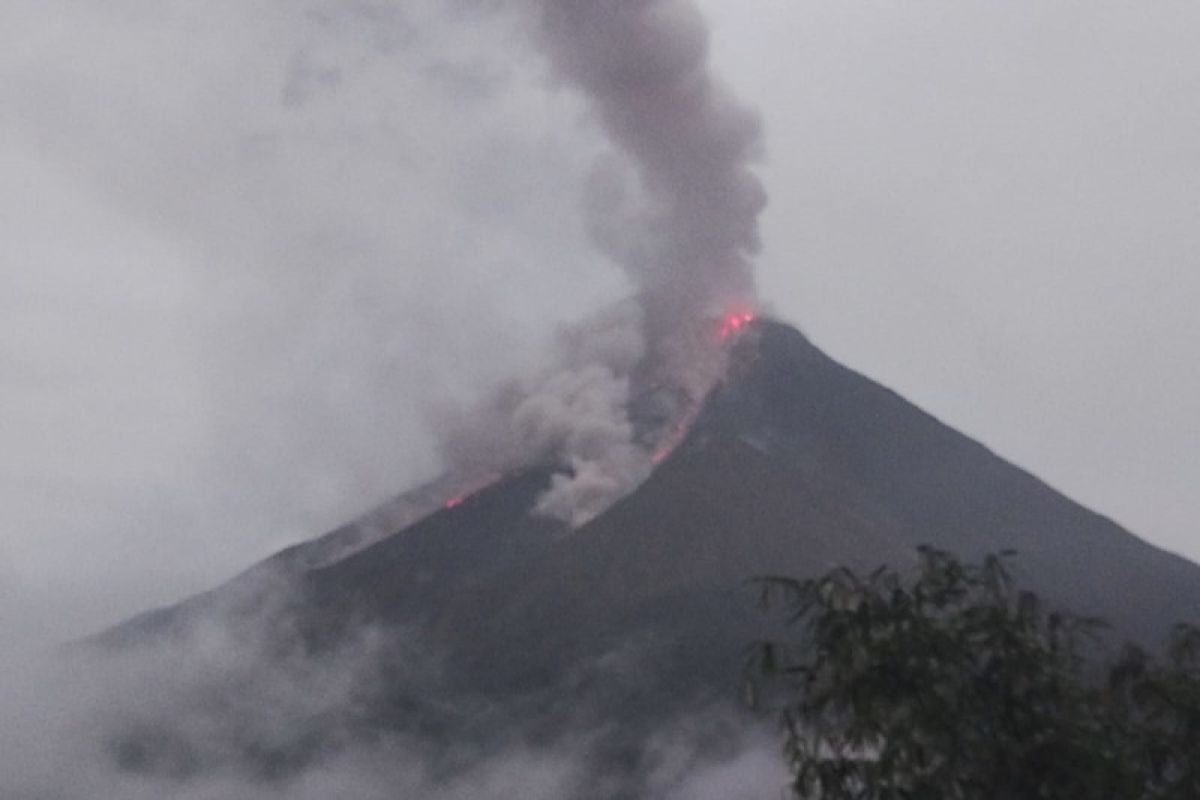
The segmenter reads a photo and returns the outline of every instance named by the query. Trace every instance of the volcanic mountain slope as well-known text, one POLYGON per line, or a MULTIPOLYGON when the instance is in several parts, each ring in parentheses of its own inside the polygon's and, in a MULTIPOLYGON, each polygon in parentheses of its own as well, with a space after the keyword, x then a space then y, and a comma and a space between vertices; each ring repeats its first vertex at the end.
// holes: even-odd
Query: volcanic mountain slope
MULTIPOLYGON (((285 560, 290 580, 245 596, 228 608, 255 609, 270 591, 287 591, 291 623, 310 649, 328 647, 364 623, 410 632, 442 657, 438 691, 449 697, 499 699, 527 711, 527 718, 551 733, 564 696, 573 698, 571 714, 622 714, 623 724, 652 726, 658 719, 735 693, 742 650, 763 628, 740 589, 747 578, 765 574, 812 575, 838 564, 861 568, 909 562, 915 546, 925 542, 967 556, 1016 548, 1021 581, 1055 603, 1112 620, 1117 636, 1153 642, 1175 621, 1200 619, 1200 566, 1152 546, 1072 501, 873 382, 829 359, 794 328, 761 320, 737 338, 726 377, 711 395, 681 445, 633 492, 578 531, 530 513, 553 472, 548 466, 513 475, 345 557, 330 560, 328 538, 293 550, 285 560), (637 680, 601 681, 593 674, 621 652, 637 652, 637 680)), ((131 621, 103 636, 110 643, 144 642, 183 628, 233 590, 217 591, 131 621)), ((374 710, 373 722, 387 726, 421 720, 452 735, 455 714, 429 714, 429 692, 394 681, 374 710)), ((466 714, 476 731, 486 727, 475 708, 466 714)))

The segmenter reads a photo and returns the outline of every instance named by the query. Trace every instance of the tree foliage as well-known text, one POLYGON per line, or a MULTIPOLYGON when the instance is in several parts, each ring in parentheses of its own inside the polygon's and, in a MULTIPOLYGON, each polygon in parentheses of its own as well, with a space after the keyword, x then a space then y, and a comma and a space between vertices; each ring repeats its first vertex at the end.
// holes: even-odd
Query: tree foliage
POLYGON ((1070 798, 1200 798, 1200 630, 1178 625, 1162 660, 1130 645, 1107 665, 1099 658, 1101 621, 1047 608, 1033 593, 1016 588, 1009 566, 1012 553, 988 556, 979 564, 965 564, 946 552, 924 547, 912 575, 883 567, 864 577, 844 568, 805 582, 775 577, 758 580, 764 605, 778 609, 800 634, 795 642, 762 642, 752 649, 753 686, 779 705, 796 796, 826 800, 918 800, 1070 798))

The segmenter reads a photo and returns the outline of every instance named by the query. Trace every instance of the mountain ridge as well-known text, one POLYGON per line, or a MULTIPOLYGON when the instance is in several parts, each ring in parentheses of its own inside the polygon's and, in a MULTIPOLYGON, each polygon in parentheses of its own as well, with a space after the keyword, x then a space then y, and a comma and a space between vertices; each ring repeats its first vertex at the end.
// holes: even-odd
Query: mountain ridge
MULTIPOLYGON (((1200 567, 1134 536, 1110 519, 1089 510, 886 388, 829 358, 798 331, 780 323, 760 319, 733 344, 728 374, 709 396, 685 438, 643 484, 598 517, 574 532, 528 513, 553 468, 533 468, 473 494, 455 508, 441 507, 356 550, 354 526, 347 526, 284 550, 262 563, 317 586, 316 593, 334 597, 340 576, 356 573, 349 585, 362 585, 355 567, 389 553, 388 563, 426 564, 400 580, 415 584, 430 561, 467 557, 467 541, 480 545, 472 526, 490 529, 479 501, 495 495, 496 486, 521 486, 522 501, 507 507, 507 534, 493 537, 487 546, 494 567, 521 552, 551 559, 570 574, 590 574, 570 561, 611 560, 606 579, 637 594, 639 569, 653 569, 659 581, 694 580, 701 575, 735 582, 765 571, 804 574, 836 565, 867 567, 908 559, 917 544, 929 544, 972 557, 991 551, 1016 549, 1019 571, 1053 600, 1079 611, 1108 616, 1121 633, 1138 637, 1200 612, 1200 567), (1135 578, 1144 578, 1143 603, 1110 602, 1095 580, 1115 580, 1118 591, 1139 594, 1135 578), (640 556, 626 559, 598 552, 595 539, 621 541, 620 547, 640 556), (723 495, 704 507, 709 521, 691 519, 679 511, 723 495), (696 547, 723 553, 718 571, 697 556, 696 547), (734 547, 729 532, 746 525, 752 547, 734 547), (1164 574, 1172 588, 1191 587, 1175 602, 1161 588, 1164 574), (721 522, 704 537, 686 537, 685 529, 707 530, 714 519, 721 522), (786 538, 795 530, 812 557, 786 538), (675 558, 687 568, 663 570, 675 558), (1076 536, 1081 551, 1065 552, 1076 536), (431 541, 448 538, 440 551, 431 541), (751 557, 755 545, 765 557, 751 557)), ((171 612, 171 607, 150 612, 105 634, 113 640, 171 612)), ((363 518, 387 518, 376 510, 363 518)))
MULTIPOLYGON (((658 732, 716 708, 720 725, 700 727, 696 747, 729 747, 754 720, 738 708, 745 648, 753 641, 782 634, 780 626, 756 610, 746 580, 771 573, 806 578, 840 565, 858 569, 911 564, 921 543, 953 551, 965 558, 1015 548, 1017 578, 1054 605, 1113 620, 1112 644, 1132 638, 1152 647, 1174 622, 1200 619, 1200 566, 1156 548, 1078 504, 887 389, 832 360, 794 328, 762 319, 738 333, 724 378, 710 393, 685 435, 642 484, 577 530, 534 511, 559 466, 541 465, 512 472, 461 499, 434 505, 441 492, 422 486, 413 497, 434 509, 386 536, 362 535, 347 527, 285 550, 211 591, 131 619, 91 640, 107 652, 126 652, 184 638, 216 621, 234 631, 231 641, 255 654, 257 669, 283 672, 349 652, 371 675, 352 704, 304 717, 279 740, 245 745, 246 769, 274 776, 301 769, 348 742, 399 734, 434 752, 487 751, 516 735, 537 748, 588 730, 592 775, 605 777, 580 797, 645 798, 658 732)), ((135 753, 138 769, 167 769, 190 760, 188 739, 157 726, 125 734, 116 750, 135 753)), ((198 695, 205 704, 227 690, 204 683, 198 695)), ((254 676, 234 675, 232 685, 256 685, 254 676)), ((409 508, 403 494, 392 507, 409 508)), ((388 519, 387 510, 363 519, 388 519)))

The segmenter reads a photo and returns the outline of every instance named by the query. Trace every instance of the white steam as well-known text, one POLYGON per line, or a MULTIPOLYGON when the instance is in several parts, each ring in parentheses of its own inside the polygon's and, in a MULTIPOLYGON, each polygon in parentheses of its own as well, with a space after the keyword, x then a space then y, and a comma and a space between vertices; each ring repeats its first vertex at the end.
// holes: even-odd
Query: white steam
MULTIPOLYGON (((496 293, 536 282, 531 262, 555 263, 565 285, 575 281, 566 260, 591 261, 568 247, 570 220, 549 176, 574 176, 583 186, 582 213, 592 240, 633 282, 637 299, 562 333, 550 369, 502 387, 483 407, 448 424, 444 447, 452 472, 473 476, 549 460, 568 467, 539 500, 539 510, 578 526, 647 475, 655 436, 644 436, 629 409, 637 391, 662 387, 686 404, 700 398, 718 372, 721 351, 703 330, 709 316, 754 299, 750 268, 763 192, 747 167, 759 147, 757 121, 723 92, 707 72, 705 29, 691 4, 674 0, 539 0, 398 4, 383 0, 156 5, 123 0, 111 8, 20 0, 4 11, 27 24, 6 55, 22 142, 56 164, 111 213, 137 221, 185 249, 176 271, 209 288, 197 328, 222 330, 220 346, 247 358, 226 371, 207 350, 199 362, 223 398, 251 385, 255 424, 244 429, 220 417, 197 426, 197 440, 228 439, 257 476, 280 473, 275 440, 301 444, 304 459, 349 438, 366 445, 401 426, 381 424, 381 409, 460 355, 443 320, 460 317, 476 329, 501 330, 509 319, 488 309, 496 293), (572 148, 504 138, 541 112, 498 102, 525 73, 488 70, 498 43, 471 39, 490 27, 457 24, 486 6, 512 11, 541 46, 555 81, 581 97, 612 148, 583 179, 572 148), (364 393, 346 352, 411 365, 364 393), (513 220, 536 230, 544 249, 507 251, 513 220), (430 306, 427 285, 444 283, 455 304, 430 306), (321 396, 313 413, 298 413, 296 398, 316 386, 321 396), (431 20, 453 33, 450 51, 428 34, 431 20), (469 220, 442 212, 467 205, 469 220)), ((0 794, 19 800, 178 798, 562 798, 576 793, 589 756, 587 730, 548 749, 532 748, 517 734, 451 775, 437 773, 426 757, 427 743, 383 736, 364 744, 348 732, 356 712, 379 688, 380 638, 362 630, 338 651, 316 656, 299 645, 284 616, 243 632, 204 623, 168 645, 101 657, 73 651, 70 659, 0 664, 0 794), (265 780, 236 767, 245 745, 290 751, 315 731, 329 748, 287 778, 265 780), (111 750, 130 731, 168 771, 138 770, 141 750, 111 750)), ((691 753, 688 727, 658 741, 661 766, 652 777, 656 797, 698 797, 698 783, 767 762, 740 752, 712 761, 691 753)), ((285 507, 359 484, 355 474, 310 487, 250 481, 244 493, 213 491, 285 507)), ((386 531, 435 500, 432 495, 398 500, 360 526, 386 531)), ((486 343, 484 371, 509 357, 508 342, 529 339, 493 334, 486 343)), ((743 775, 737 783, 774 788, 779 780, 743 775)), ((167 525, 155 519, 145 543, 157 543, 167 525)), ((152 253, 153 269, 171 271, 168 259, 152 253)), ((402 437, 388 435, 389 451, 405 451, 402 437)), ((120 464, 105 458, 100 467, 107 478, 120 464)), ((95 296, 84 282, 77 289, 90 305, 95 296)), ((240 475, 222 460, 211 471, 240 475)))
POLYGON ((553 360, 554 367, 536 376, 503 384, 484 405, 445 421, 444 452, 456 474, 484 471, 491 474, 539 463, 558 463, 572 471, 555 475, 551 488, 539 499, 538 511, 578 526, 600 512, 616 497, 630 489, 648 473, 650 464, 646 449, 636 442, 634 427, 628 413, 631 375, 645 353, 640 331, 641 316, 639 307, 627 303, 560 334, 553 360))

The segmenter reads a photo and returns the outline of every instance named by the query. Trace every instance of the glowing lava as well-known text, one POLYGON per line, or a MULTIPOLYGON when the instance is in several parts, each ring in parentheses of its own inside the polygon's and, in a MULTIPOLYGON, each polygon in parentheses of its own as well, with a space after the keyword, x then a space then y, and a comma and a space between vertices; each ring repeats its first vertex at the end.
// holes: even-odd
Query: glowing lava
MULTIPOLYGON (((651 464, 657 465, 664 461, 685 438, 700 408, 700 402, 689 402, 682 415, 662 438, 650 455, 651 464)), ((716 321, 716 332, 718 340, 725 343, 756 320, 756 314, 750 310, 741 309, 728 312, 716 321)))
POLYGON ((688 425, 694 414, 689 412, 686 419, 675 424, 668 434, 651 455, 651 463, 658 466, 678 445, 683 439, 687 431, 688 425))
POLYGON ((457 481, 455 488, 457 492, 442 504, 444 509, 453 509, 461 505, 474 495, 493 484, 500 479, 501 475, 496 473, 488 473, 477 476, 473 479, 461 479, 457 481))
POLYGON ((717 333, 720 340, 725 341, 738 332, 746 327, 754 321, 756 315, 752 312, 746 311, 739 311, 737 312, 731 312, 722 317, 718 325, 717 333))

